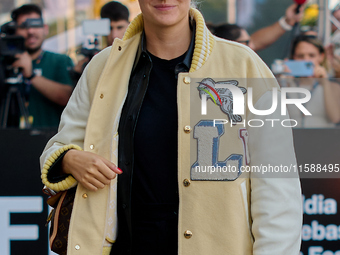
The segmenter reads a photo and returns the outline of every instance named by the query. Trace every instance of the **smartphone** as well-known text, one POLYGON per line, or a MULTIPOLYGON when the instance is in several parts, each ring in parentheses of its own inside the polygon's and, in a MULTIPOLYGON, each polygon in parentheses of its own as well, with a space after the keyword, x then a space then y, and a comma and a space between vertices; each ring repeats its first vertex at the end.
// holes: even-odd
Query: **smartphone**
POLYGON ((285 65, 289 68, 290 72, 286 74, 289 75, 296 77, 308 77, 313 76, 314 72, 314 65, 312 62, 306 61, 291 60, 287 60, 285 61, 284 62, 284 66, 285 65))

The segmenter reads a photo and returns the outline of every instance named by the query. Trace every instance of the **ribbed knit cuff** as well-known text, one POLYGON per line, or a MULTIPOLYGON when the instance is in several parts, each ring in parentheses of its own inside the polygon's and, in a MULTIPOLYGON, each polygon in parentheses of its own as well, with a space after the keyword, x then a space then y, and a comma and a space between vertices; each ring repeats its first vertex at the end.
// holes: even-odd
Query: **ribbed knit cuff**
POLYGON ((57 192, 69 189, 77 185, 77 182, 72 175, 68 175, 65 179, 56 183, 52 183, 48 180, 47 176, 49 171, 53 165, 54 165, 58 158, 66 152, 71 149, 82 150, 79 146, 71 144, 70 145, 66 145, 54 152, 46 161, 43 167, 41 177, 43 184, 47 187, 57 192))

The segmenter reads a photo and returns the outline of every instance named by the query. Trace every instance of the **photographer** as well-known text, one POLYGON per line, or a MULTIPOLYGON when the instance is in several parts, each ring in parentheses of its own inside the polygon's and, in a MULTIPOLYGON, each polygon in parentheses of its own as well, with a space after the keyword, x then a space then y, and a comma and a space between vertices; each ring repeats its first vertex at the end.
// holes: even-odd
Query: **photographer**
POLYGON ((42 50, 42 45, 44 40, 48 33, 48 26, 43 24, 41 8, 36 5, 32 4, 26 4, 12 11, 11 16, 17 25, 16 34, 25 38, 25 42, 26 52, 16 55, 17 60, 11 66, 21 68, 28 93, 28 100, 29 104, 28 109, 29 113, 33 118, 32 127, 54 127, 58 126, 61 114, 65 105, 66 105, 73 90, 72 81, 69 75, 69 71, 73 65, 72 60, 67 56, 42 50), (35 25, 31 26, 33 18, 35 25))
MULTIPOLYGON (((290 56, 291 60, 302 63, 312 63, 313 69, 312 75, 304 75, 298 74, 298 70, 291 68, 286 68, 287 75, 283 81, 287 84, 284 86, 297 87, 308 89, 311 93, 311 98, 305 105, 312 115, 310 116, 305 116, 292 105, 287 106, 291 118, 298 121, 298 127, 311 128, 334 128, 336 123, 340 123, 340 85, 329 80, 328 74, 325 65, 326 61, 325 56, 325 50, 322 44, 315 36, 307 35, 299 35, 293 40, 290 56)), ((287 94, 293 99, 298 98, 299 95, 294 93, 287 94)))
POLYGON ((110 20, 110 33, 107 37, 107 44, 108 46, 112 45, 113 42, 115 38, 117 38, 122 39, 127 28, 129 24, 129 12, 128 8, 124 5, 120 3, 115 1, 113 1, 106 3, 101 9, 101 10, 100 14, 101 18, 109 18, 110 20))
MULTIPOLYGON (((107 18, 110 19, 110 33, 106 36, 106 40, 107 46, 111 46, 115 38, 122 39, 127 28, 129 24, 129 11, 127 7, 119 2, 115 1, 111 1, 102 6, 100 13, 101 18, 103 19, 107 18)), ((85 67, 91 59, 92 57, 86 56, 76 64, 74 68, 71 72, 72 79, 73 79, 75 84, 77 83, 85 67)))

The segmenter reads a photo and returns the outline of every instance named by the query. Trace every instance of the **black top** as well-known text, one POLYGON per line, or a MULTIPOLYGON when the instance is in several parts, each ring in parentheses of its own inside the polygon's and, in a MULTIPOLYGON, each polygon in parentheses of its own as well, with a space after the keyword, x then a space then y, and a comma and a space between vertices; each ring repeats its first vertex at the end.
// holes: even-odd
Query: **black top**
POLYGON ((150 54, 153 65, 150 75, 148 88, 141 107, 135 131, 134 140, 134 156, 135 154, 132 196, 132 201, 144 204, 178 204, 177 169, 177 131, 178 127, 177 108, 177 83, 174 70, 176 65, 184 59, 185 54, 177 58, 170 60, 161 59, 150 54))
POLYGON ((160 254, 164 255, 177 254, 178 189, 177 182, 177 75, 181 72, 188 72, 190 66, 194 48, 195 30, 193 25, 193 36, 187 53, 175 59, 168 61, 157 58, 146 51, 146 40, 143 34, 141 44, 130 79, 128 93, 122 111, 118 131, 119 135, 118 154, 118 165, 124 172, 118 177, 117 198, 118 232, 117 239, 113 246, 110 254, 119 255, 144 254, 153 255, 160 254))
POLYGON ((178 127, 177 108, 177 80, 175 76, 175 69, 176 65, 184 60, 185 54, 177 58, 170 60, 161 59, 148 53, 151 58, 153 66, 150 74, 149 83, 138 118, 134 139, 134 168, 132 186, 132 232, 133 254, 177 254, 177 225, 178 203, 177 160, 177 131, 178 127))

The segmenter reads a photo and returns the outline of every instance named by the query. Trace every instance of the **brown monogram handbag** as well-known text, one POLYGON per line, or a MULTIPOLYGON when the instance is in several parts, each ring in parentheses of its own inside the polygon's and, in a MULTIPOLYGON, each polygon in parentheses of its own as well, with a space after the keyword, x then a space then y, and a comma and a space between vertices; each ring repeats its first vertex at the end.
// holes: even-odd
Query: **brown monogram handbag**
POLYGON ((71 215, 76 191, 76 187, 70 189, 65 191, 59 192, 57 194, 53 195, 48 198, 47 202, 53 209, 50 214, 47 220, 46 226, 49 222, 51 223, 50 228, 50 232, 49 241, 51 250, 56 253, 62 255, 67 255, 67 248, 68 234, 70 222, 71 215))

